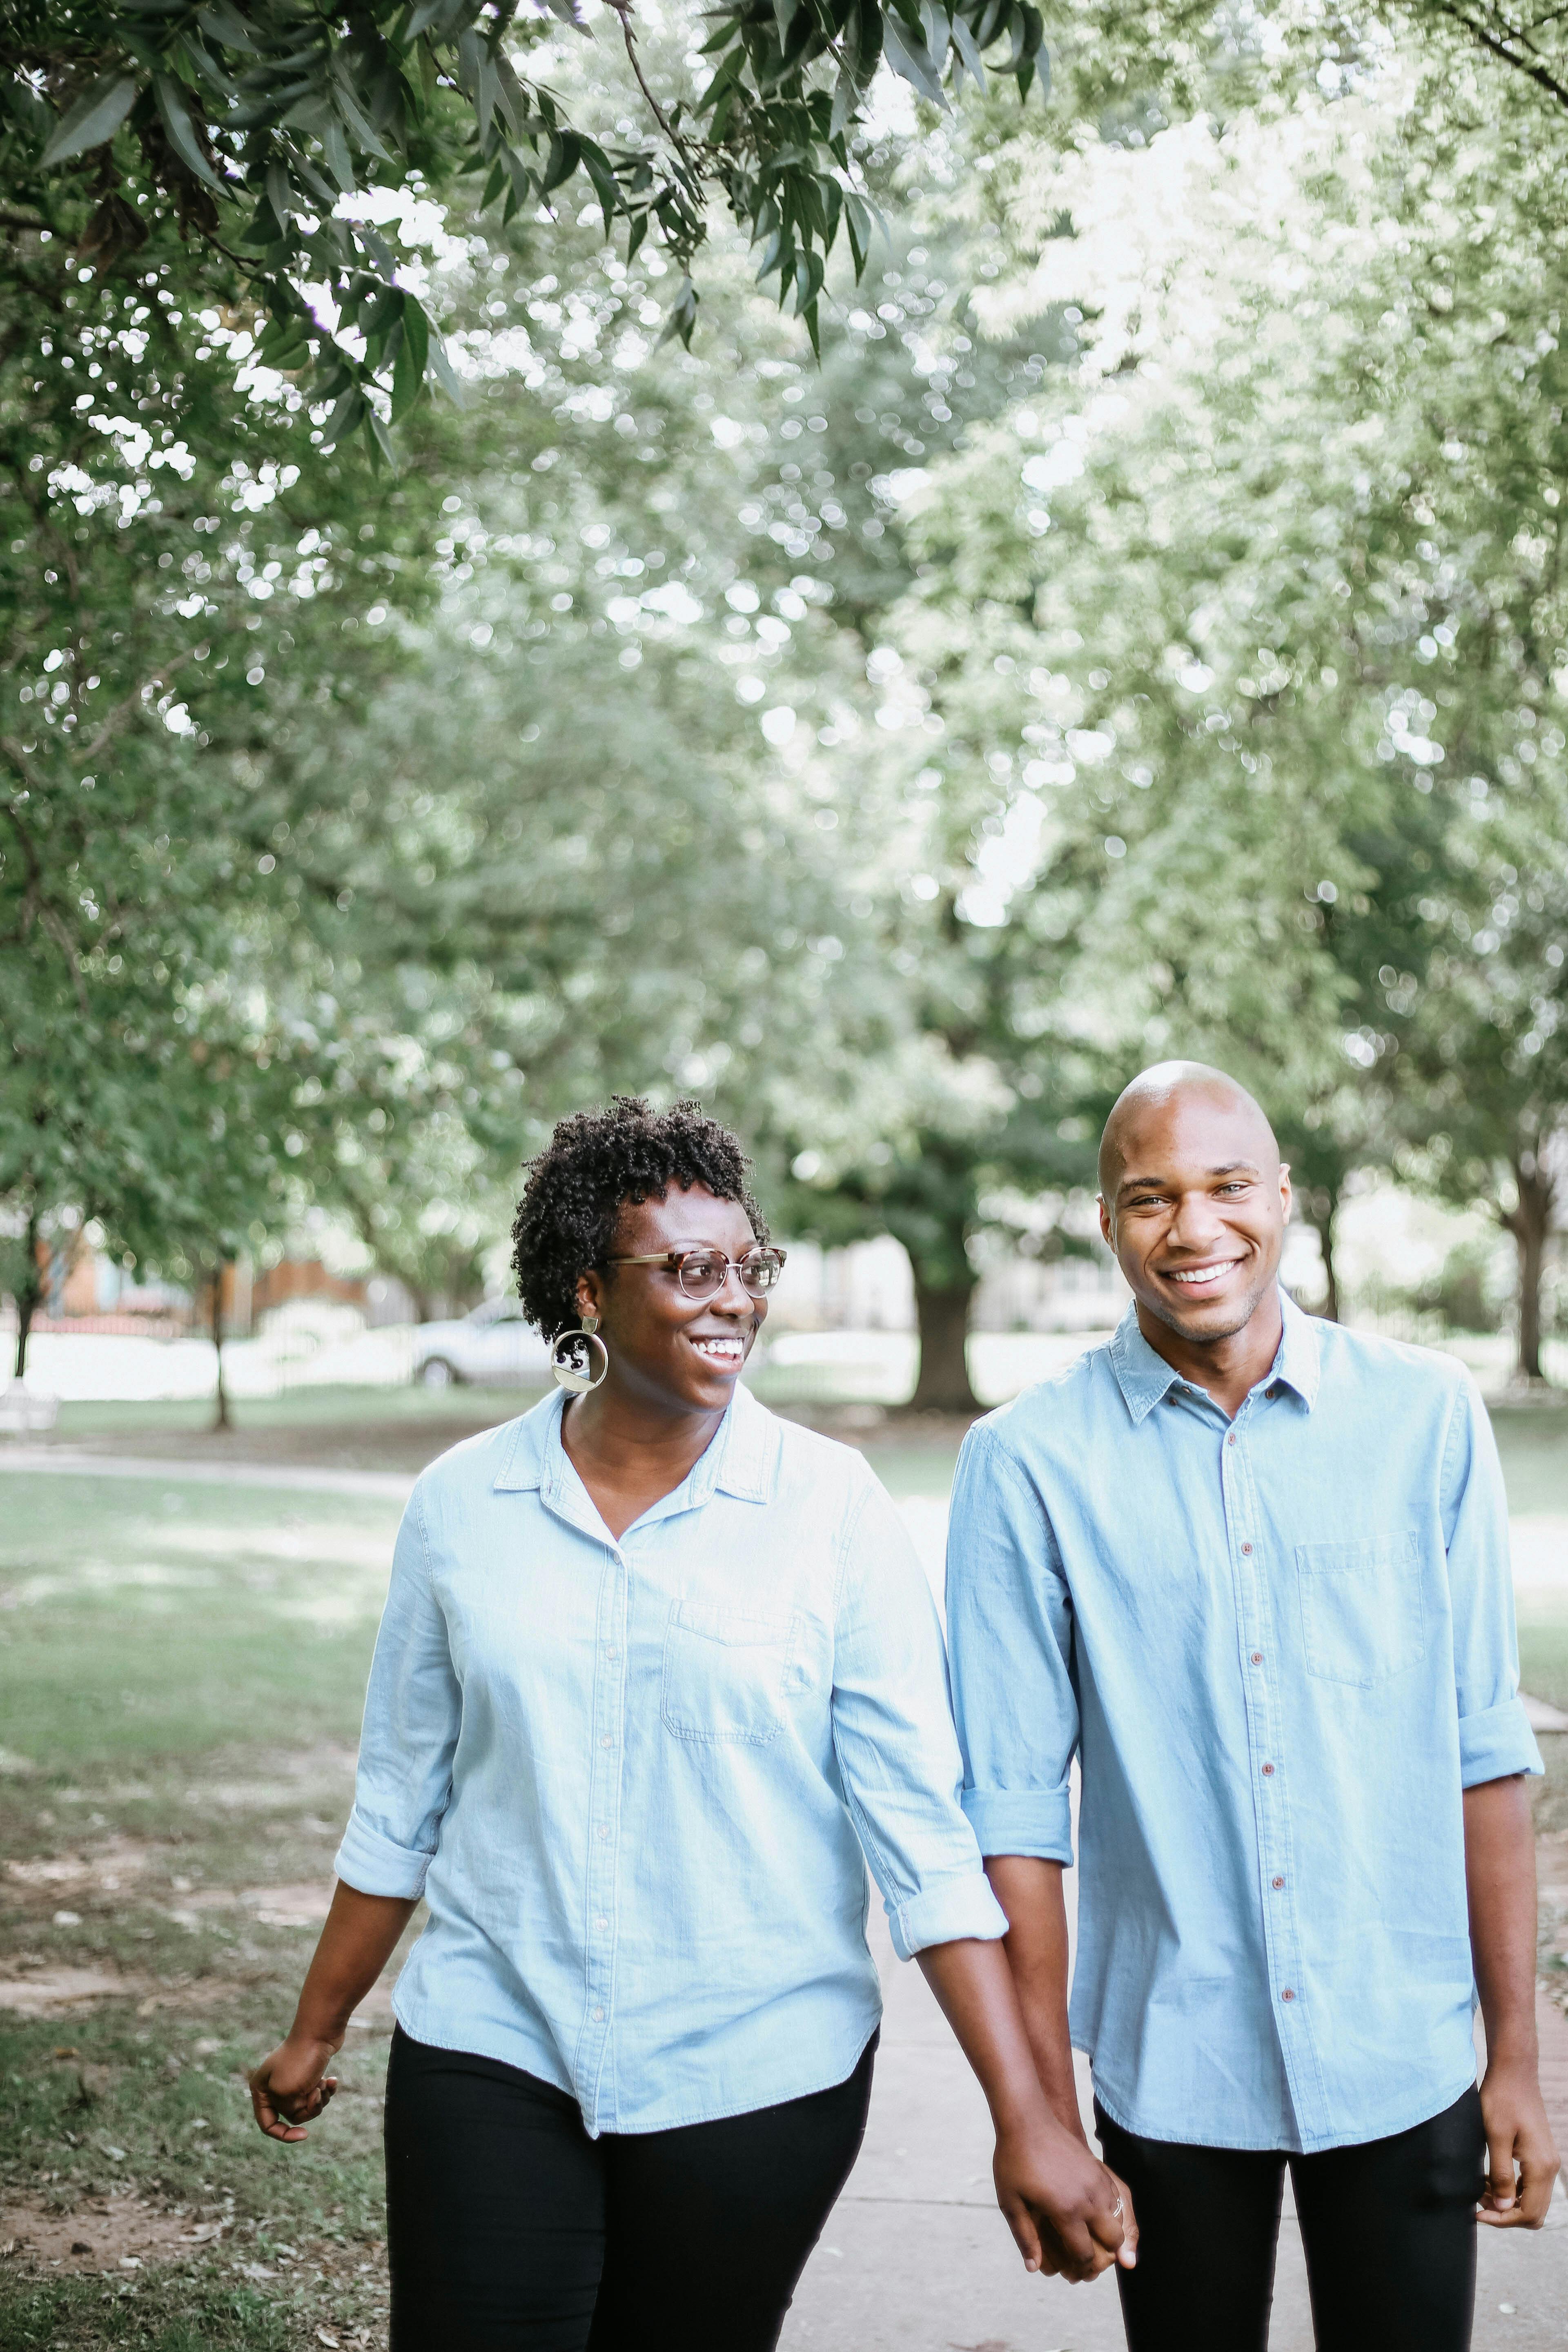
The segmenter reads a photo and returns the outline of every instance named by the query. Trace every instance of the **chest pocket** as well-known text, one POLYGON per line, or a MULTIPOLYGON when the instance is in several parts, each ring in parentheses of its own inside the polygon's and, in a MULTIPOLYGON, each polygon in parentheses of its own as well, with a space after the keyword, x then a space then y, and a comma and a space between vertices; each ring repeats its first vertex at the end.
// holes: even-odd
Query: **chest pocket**
POLYGON ((664 1651, 661 1715, 666 1729, 678 1738, 697 1741, 765 1745, 777 1736, 784 1718, 784 1695, 797 1635, 796 1617, 765 1618, 722 1606, 687 1601, 672 1608, 664 1651))
POLYGON ((1418 1538, 1415 1531, 1348 1542, 1297 1547, 1296 1560, 1306 1668, 1317 1679, 1368 1689, 1419 1663, 1425 1656, 1423 1597, 1418 1538))

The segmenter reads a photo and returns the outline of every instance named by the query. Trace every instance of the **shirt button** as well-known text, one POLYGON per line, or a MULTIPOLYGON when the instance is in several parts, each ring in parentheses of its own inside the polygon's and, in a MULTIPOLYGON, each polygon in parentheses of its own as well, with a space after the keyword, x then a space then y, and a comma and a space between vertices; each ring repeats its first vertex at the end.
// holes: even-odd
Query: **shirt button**
POLYGON ((1284 1877, 1276 1875, 1271 1882, 1273 1889, 1278 1891, 1284 1887, 1285 1882, 1284 1877))
POLYGON ((605 1916, 600 1916, 595 1923, 596 1928, 601 1932, 609 1930, 609 1919, 605 1916))
POLYGON ((1244 1556, 1250 1556, 1254 1548, 1249 1540, 1242 1543, 1241 1549, 1244 1556))
POLYGON ((1281 1992, 1281 2000, 1287 2002, 1293 2001, 1296 1997, 1293 1989, 1286 1988, 1281 1992))
MULTIPOLYGON (((1275 1768, 1272 1762, 1265 1762, 1261 1768, 1263 1776, 1269 1777, 1274 1774, 1275 1768)), ((607 1833, 602 1831, 599 1834, 603 1836, 607 1833)))
MULTIPOLYGON (((609 1836, 609 1829, 605 1826, 599 1826, 596 1832, 597 1838, 602 1842, 607 1841, 609 1836)), ((1265 1770, 1272 1770, 1272 1766, 1265 1767, 1265 1770)))
POLYGON ((1259 1651, 1255 1651, 1250 1654, 1250 1662, 1255 1665, 1263 1663, 1263 1654, 1259 1651))
POLYGON ((615 1646, 607 1647, 606 1654, 607 1660, 613 1663, 618 1661, 619 1652, 615 1646))
MULTIPOLYGON (((602 2007, 596 2007, 593 2013, 595 2021, 603 2021, 605 2016, 605 2010, 602 2007)), ((1288 1993, 1285 1998, 1290 1998, 1288 1993)))
POLYGON ((605 1750, 611 1749, 613 1746, 613 1739, 609 1735, 602 1737, 600 1744, 602 1748, 605 1750))
POLYGON ((1227 1435, 1227 1444, 1234 1446, 1237 1442, 1236 1434, 1232 1433, 1227 1435))

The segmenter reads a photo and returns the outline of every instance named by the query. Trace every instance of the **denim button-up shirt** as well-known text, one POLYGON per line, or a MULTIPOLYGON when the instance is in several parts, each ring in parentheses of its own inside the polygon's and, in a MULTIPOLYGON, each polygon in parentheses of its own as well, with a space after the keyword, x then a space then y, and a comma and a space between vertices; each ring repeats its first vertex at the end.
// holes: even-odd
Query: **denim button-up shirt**
POLYGON ((957 1937, 998 1937, 1006 1929, 963 1813, 940 1628, 927 1582, 896 1510, 858 1454, 773 1416, 741 1388, 711 1444, 682 1484, 614 1541, 561 1445, 559 1396, 445 1454, 419 1478, 402 1525, 368 1692, 354 1808, 336 1864, 344 1883, 373 1895, 426 1897, 431 1916, 395 1987, 395 2012, 413 2037, 510 2063, 576 2096, 589 2132, 651 2130, 757 2108, 830 2085, 849 2074, 879 2018, 879 1978, 865 1938, 869 1860, 901 1956, 957 1937))
POLYGON ((965 1444, 954 1494, 947 1573, 948 1622, 969 1814, 984 1853, 1072 1860, 1068 1773, 1081 1757, 1079 1934, 1069 2018, 1104 2109, 1128 2130, 1161 2140, 1306 2151, 1388 2136, 1444 2110, 1475 2078, 1462 1803, 1464 1787, 1542 1767, 1519 1697, 1505 1498, 1490 1426, 1471 1380, 1455 1360, 1309 1319, 1287 1299, 1279 1357, 1232 1421, 1146 1344, 1131 1310, 1113 1340, 975 1426, 965 1444))

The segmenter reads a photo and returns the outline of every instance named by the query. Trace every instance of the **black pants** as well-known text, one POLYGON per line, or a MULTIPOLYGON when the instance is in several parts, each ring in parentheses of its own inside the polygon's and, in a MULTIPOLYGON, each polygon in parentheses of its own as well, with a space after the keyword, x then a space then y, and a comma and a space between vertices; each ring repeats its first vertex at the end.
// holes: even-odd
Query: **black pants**
POLYGON ((1222 2149, 1155 2141, 1127 2133, 1095 2106, 1105 2161, 1130 2187, 1140 2231, 1137 2267, 1117 2273, 1131 2352, 1262 2352, 1267 2344, 1284 2172, 1289 2162, 1306 2259, 1316 2340, 1321 2352, 1468 2352, 1476 2279, 1476 2203, 1483 2188, 1485 2142, 1479 2093, 1472 2087, 1449 2109, 1423 2124, 1383 2140, 1303 2156, 1222 2149))
POLYGON ((384 2118, 394 2352, 772 2352, 804 2265, 858 2154, 868 2106, 876 2037, 842 2084, 773 2106, 681 2128, 589 2138, 573 2097, 497 2060, 426 2046, 397 2030, 392 2045, 384 2118))

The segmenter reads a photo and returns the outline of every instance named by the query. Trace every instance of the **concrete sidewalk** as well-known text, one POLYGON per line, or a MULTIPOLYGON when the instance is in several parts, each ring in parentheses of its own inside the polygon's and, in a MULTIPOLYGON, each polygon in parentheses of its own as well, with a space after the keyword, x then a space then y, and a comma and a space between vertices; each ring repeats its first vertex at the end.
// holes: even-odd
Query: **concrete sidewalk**
MULTIPOLYGON (((990 2171, 991 2137, 984 2103, 917 1968, 900 1965, 880 1932, 876 1943, 887 2007, 869 2125, 862 2157, 803 2278, 780 2352, 1123 2352, 1115 2283, 1109 2275, 1086 2287, 1027 2275, 994 2200, 990 2171)), ((1547 2230, 1541 2233, 1481 2231, 1475 2352, 1560 2352, 1568 2342, 1568 2205, 1561 2189, 1547 2230)), ((1303 2261, 1287 2183, 1270 2352, 1312 2352, 1313 2340, 1303 2261)), ((1553 2009, 1544 2021, 1543 2076, 1560 2144, 1568 2148, 1568 2025, 1553 2009)), ((1080 2100, 1089 2113, 1087 2069, 1080 2061, 1080 2100)))

